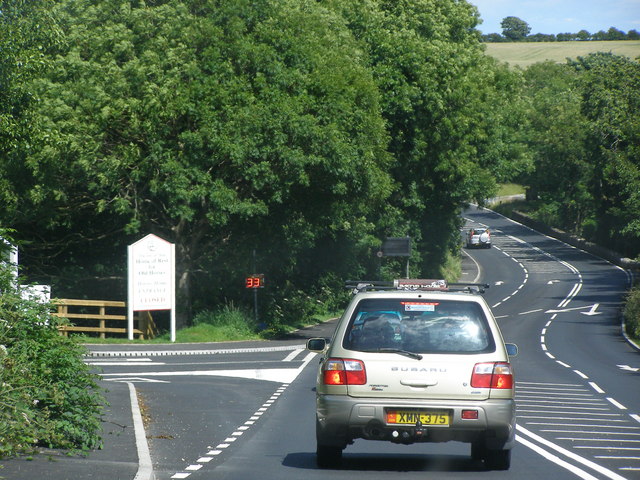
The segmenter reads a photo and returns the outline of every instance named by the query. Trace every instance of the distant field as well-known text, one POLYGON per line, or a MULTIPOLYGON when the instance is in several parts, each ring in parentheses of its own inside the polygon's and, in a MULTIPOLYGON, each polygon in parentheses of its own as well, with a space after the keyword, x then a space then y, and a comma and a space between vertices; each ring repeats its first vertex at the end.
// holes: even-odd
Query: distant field
POLYGON ((640 40, 629 40, 627 41, 582 41, 560 42, 542 42, 494 43, 486 43, 488 54, 503 62, 506 62, 513 66, 517 65, 523 68, 535 63, 547 60, 564 63, 567 58, 575 59, 580 56, 585 56, 590 53, 601 52, 610 52, 617 55, 622 55, 634 59, 640 56, 640 40))

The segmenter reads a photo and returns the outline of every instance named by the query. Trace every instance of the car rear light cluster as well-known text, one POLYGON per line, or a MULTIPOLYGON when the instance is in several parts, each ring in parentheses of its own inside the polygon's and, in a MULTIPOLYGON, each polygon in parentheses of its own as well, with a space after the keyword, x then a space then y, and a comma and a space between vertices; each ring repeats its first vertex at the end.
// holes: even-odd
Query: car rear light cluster
POLYGON ((366 370, 364 364, 361 360, 333 358, 330 358, 324 363, 323 370, 324 385, 362 385, 366 384, 366 370))
POLYGON ((513 372, 510 364, 506 362, 489 362, 487 363, 479 363, 474 366, 471 381, 471 387, 476 388, 513 389, 513 372))

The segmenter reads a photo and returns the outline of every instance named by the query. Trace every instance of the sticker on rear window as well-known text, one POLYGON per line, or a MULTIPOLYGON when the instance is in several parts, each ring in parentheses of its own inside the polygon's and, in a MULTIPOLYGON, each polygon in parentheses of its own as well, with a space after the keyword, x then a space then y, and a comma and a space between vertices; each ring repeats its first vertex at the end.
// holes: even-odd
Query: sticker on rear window
POLYGON ((433 312, 435 311, 435 307, 440 303, 428 302, 401 302, 402 305, 404 305, 404 311, 414 311, 433 312))

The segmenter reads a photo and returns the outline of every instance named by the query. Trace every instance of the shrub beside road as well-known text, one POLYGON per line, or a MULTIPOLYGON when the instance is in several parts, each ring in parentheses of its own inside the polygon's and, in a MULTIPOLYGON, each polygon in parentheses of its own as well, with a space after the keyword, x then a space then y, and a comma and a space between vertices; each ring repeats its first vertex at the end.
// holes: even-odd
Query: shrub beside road
POLYGON ((57 333, 60 319, 50 316, 49 306, 32 299, 23 298, 10 269, 4 263, 0 265, 0 458, 33 451, 37 447, 60 448, 74 450, 84 450, 98 448, 101 444, 100 430, 101 426, 100 417, 105 402, 96 382, 97 378, 82 361, 84 347, 57 333))

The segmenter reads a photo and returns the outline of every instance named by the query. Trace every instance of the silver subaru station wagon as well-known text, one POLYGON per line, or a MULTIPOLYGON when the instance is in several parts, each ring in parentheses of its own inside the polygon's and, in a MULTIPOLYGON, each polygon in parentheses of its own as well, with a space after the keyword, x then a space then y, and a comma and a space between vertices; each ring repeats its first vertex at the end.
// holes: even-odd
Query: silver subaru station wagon
POLYGON ((354 296, 339 321, 330 344, 323 338, 308 339, 307 349, 321 354, 316 389, 316 417, 317 463, 322 468, 334 466, 340 462, 343 450, 356 439, 386 441, 403 444, 456 441, 471 444, 471 457, 482 462, 490 470, 507 470, 510 466, 511 450, 515 442, 515 379, 508 355, 517 355, 517 346, 505 343, 495 319, 480 292, 484 290, 473 284, 448 284, 441 280, 404 279, 391 282, 355 282, 347 285, 354 290, 354 296))

